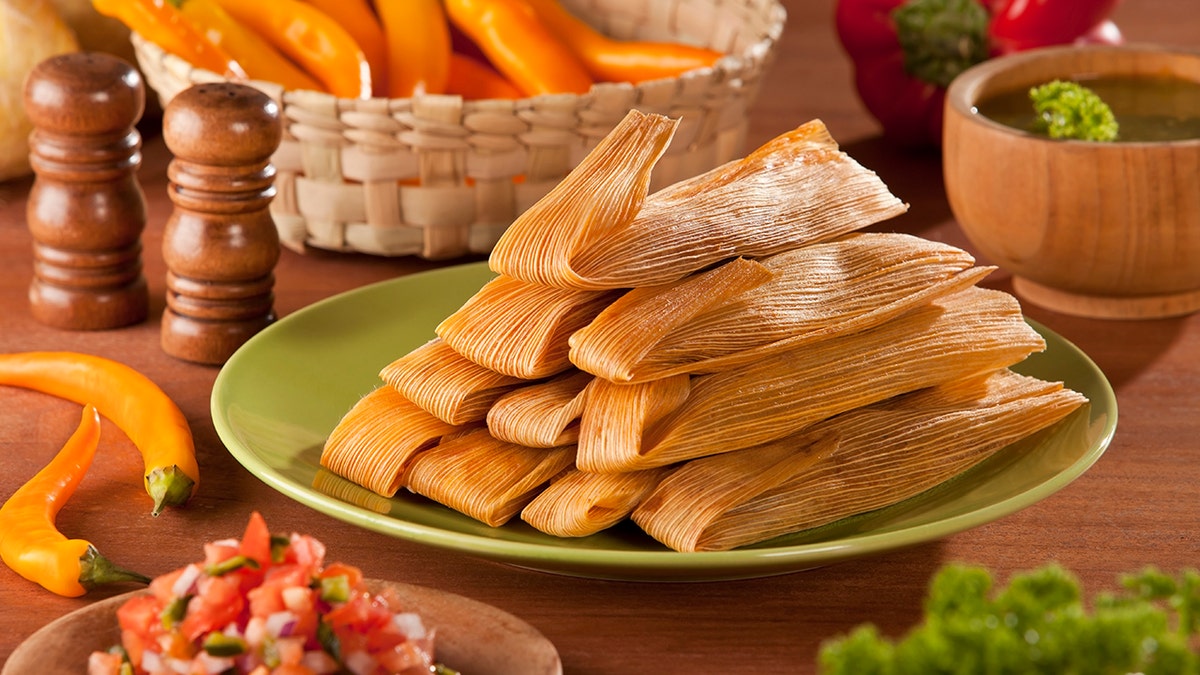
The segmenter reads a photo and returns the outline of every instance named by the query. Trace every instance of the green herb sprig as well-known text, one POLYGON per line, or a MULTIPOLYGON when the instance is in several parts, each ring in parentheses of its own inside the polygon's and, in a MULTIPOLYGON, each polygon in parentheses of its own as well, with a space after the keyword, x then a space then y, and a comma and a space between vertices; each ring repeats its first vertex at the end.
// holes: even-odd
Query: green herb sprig
POLYGON ((1124 675, 1132 672, 1147 675, 1193 675, 1200 672, 1200 659, 1191 643, 1200 624, 1200 574, 1188 569, 1175 578, 1152 568, 1121 577, 1122 592, 1097 594, 1088 609, 1076 578, 1058 564, 1013 576, 1007 588, 993 589, 993 578, 985 568, 950 564, 934 575, 925 604, 923 622, 897 641, 881 635, 873 624, 865 624, 823 644, 818 657, 821 675, 929 675, 952 674, 1020 675, 1055 674, 1124 675))
POLYGON ((1118 138, 1119 125, 1111 108, 1092 90, 1076 82, 1055 80, 1032 88, 1029 93, 1035 112, 1034 131, 1045 134, 1054 139, 1070 139, 1106 142, 1114 141, 1118 138))

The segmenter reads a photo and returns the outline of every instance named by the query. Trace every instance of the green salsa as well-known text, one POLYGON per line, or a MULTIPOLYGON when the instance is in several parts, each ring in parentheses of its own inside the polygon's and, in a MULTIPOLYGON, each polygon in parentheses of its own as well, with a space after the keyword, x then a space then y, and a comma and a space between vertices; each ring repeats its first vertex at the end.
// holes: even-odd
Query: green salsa
MULTIPOLYGON (((1200 139, 1200 83, 1173 77, 1141 77, 1123 76, 1082 79, 1076 81, 1094 91, 1111 108, 1119 124, 1118 141, 1133 142, 1148 142, 1190 139, 1200 139)), ((1005 125, 1024 130, 1032 130, 1035 115, 1029 95, 1029 87, 1003 93, 982 100, 976 107, 976 112, 1005 125)))

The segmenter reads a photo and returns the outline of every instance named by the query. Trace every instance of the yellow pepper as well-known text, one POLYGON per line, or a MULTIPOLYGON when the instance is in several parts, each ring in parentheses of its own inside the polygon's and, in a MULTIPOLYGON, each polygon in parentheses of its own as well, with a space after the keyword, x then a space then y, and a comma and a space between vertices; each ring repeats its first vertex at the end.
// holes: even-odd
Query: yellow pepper
POLYGON ((118 19, 131 30, 170 53, 182 58, 194 66, 233 78, 246 78, 245 69, 223 49, 212 43, 183 17, 175 7, 158 0, 93 0, 92 5, 100 14, 118 19))
POLYGON ((586 93, 593 83, 592 77, 571 50, 543 24, 529 4, 523 0, 445 0, 446 11, 451 21, 477 45, 496 69, 528 96, 558 93, 586 93))
POLYGON ((527 0, 544 24, 567 44, 597 80, 612 82, 630 82, 635 84, 656 79, 673 77, 692 69, 712 66, 723 54, 715 50, 678 43, 613 39, 601 33, 563 7, 559 0, 527 0))
POLYGON ((53 395, 83 404, 93 404, 125 433, 142 454, 145 467, 144 486, 154 503, 152 514, 158 515, 164 506, 179 506, 187 502, 195 490, 199 477, 192 435, 185 417, 172 400, 151 380, 128 366, 106 358, 73 352, 21 352, 0 355, 0 384, 21 387, 53 395))
POLYGON ((449 28, 440 0, 382 0, 376 5, 386 33, 389 59, 389 74, 388 91, 390 97, 404 98, 423 93, 428 94, 443 93, 449 78, 451 46, 449 28))
POLYGON ((166 0, 178 9, 187 20, 211 42, 231 55, 245 70, 248 78, 278 83, 291 90, 324 90, 323 86, 281 54, 276 48, 264 41, 250 29, 239 23, 213 0, 166 0))
POLYGON ((388 43, 381 23, 369 4, 363 0, 306 0, 313 6, 323 12, 349 32, 363 52, 371 71, 373 95, 380 97, 387 96, 388 78, 388 43))
POLYGON ((68 597, 79 597, 97 585, 129 581, 149 583, 150 579, 142 575, 115 567, 87 540, 69 539, 56 528, 55 521, 58 512, 75 491, 94 458, 100 432, 100 418, 95 406, 85 406, 80 424, 51 462, 9 497, 0 509, 0 559, 21 576, 57 594, 68 597))
POLYGON ((369 64, 361 48, 347 30, 317 8, 300 0, 216 0, 234 19, 248 27, 273 45, 319 81, 329 93, 345 98, 369 98, 372 94, 372 76, 369 64))

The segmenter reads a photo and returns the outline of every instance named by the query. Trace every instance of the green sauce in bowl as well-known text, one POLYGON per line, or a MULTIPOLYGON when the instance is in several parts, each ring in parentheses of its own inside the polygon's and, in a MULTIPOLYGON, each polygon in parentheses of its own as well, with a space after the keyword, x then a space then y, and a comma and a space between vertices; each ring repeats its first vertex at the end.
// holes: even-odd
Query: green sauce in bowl
MULTIPOLYGON (((1117 142, 1159 142, 1192 139, 1200 139, 1200 83, 1175 77, 1153 77, 1107 76, 1076 80, 1096 93, 1110 106, 1120 126, 1117 142)), ((1005 125, 1028 131, 1032 130, 1035 115, 1029 96, 1028 87, 991 96, 980 101, 975 108, 976 112, 1005 125)))

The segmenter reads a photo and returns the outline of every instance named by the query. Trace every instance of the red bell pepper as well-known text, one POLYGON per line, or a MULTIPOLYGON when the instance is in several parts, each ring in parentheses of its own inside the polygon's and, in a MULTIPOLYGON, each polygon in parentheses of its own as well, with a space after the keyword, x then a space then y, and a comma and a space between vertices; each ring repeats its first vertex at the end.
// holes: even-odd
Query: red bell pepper
POLYGON ((1094 31, 1103 36, 1099 29, 1106 21, 1120 0, 1007 0, 995 8, 989 30, 994 52, 1004 53, 1060 44, 1068 44, 1094 31))
POLYGON ((865 107, 881 124, 886 137, 904 146, 940 146, 945 89, 960 72, 999 53, 1077 41, 1120 42, 1120 34, 1107 16, 1119 0, 838 0, 835 16, 838 37, 853 63, 856 89, 865 107))

